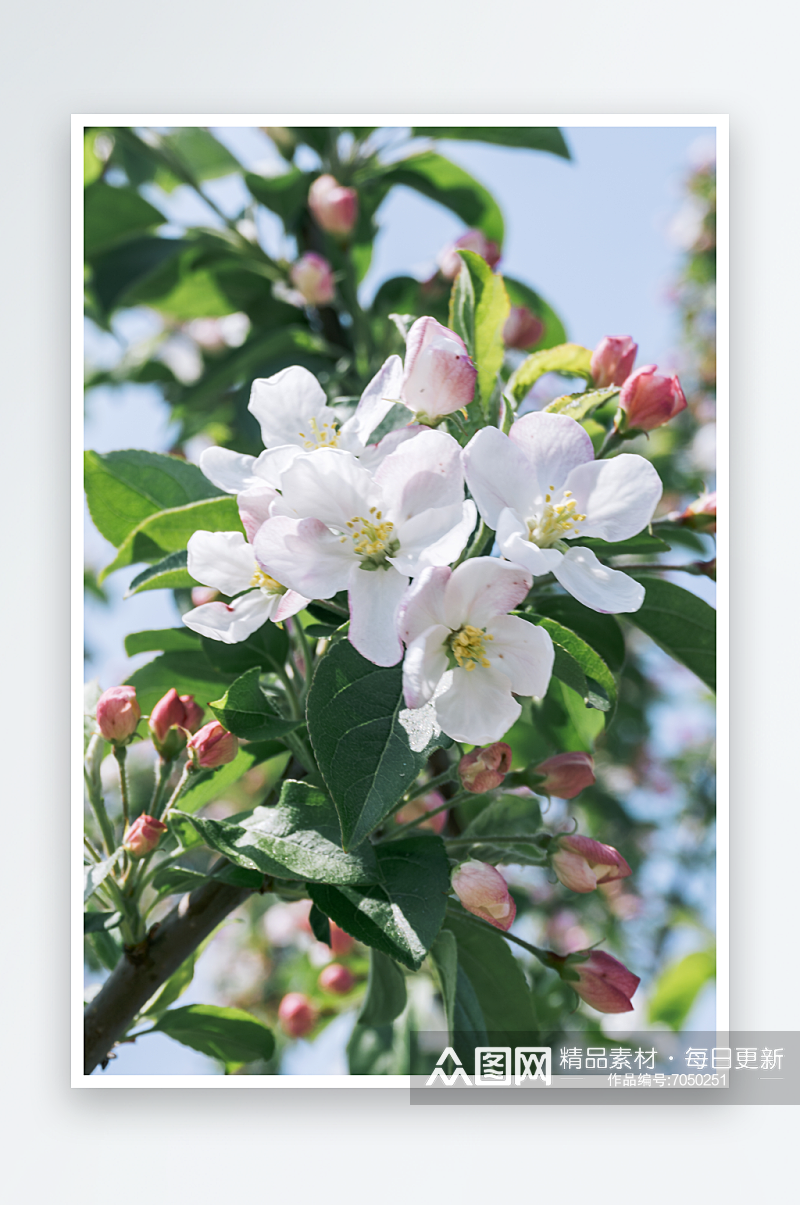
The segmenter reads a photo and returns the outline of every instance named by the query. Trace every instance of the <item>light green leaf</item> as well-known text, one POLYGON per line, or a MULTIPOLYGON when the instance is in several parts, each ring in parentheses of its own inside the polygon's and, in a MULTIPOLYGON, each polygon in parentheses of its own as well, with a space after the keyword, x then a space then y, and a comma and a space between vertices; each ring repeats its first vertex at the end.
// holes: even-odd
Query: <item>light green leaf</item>
POLYGON ((545 151, 566 159, 572 158, 560 129, 556 127, 507 127, 485 126, 477 127, 453 126, 451 127, 414 127, 412 131, 414 136, 467 141, 477 141, 496 145, 545 151))
POLYGON ((210 702, 211 710, 222 725, 237 736, 250 740, 279 739, 298 727, 304 721, 281 718, 259 685, 262 670, 257 666, 248 670, 231 685, 222 698, 210 702))
POLYGON ((112 871, 123 851, 121 846, 102 862, 89 864, 84 867, 84 886, 83 899, 85 903, 95 892, 112 871))
POLYGON ((371 1026, 381 1026, 390 1023, 403 1012, 407 1001, 405 978, 401 970, 395 961, 373 948, 370 952, 370 968, 366 994, 356 1022, 360 1025, 371 1026))
MULTIPOLYGON (((606 693, 609 702, 612 706, 616 703, 617 689, 614 677, 600 655, 578 635, 553 619, 546 618, 539 620, 539 625, 548 631, 557 649, 563 649, 586 676, 600 685, 606 693)), ((602 698, 589 689, 582 696, 587 705, 607 710, 602 704, 602 698)), ((567 684, 581 694, 581 688, 568 681, 567 684)))
POLYGON ((180 808, 185 813, 198 811, 203 806, 217 798, 231 786, 240 780, 254 766, 277 757, 289 757, 288 752, 282 742, 272 740, 252 743, 240 747, 234 760, 213 770, 200 771, 191 777, 189 786, 180 797, 180 808))
POLYGON ((98 578, 100 582, 117 570, 137 561, 163 561, 163 554, 185 550, 189 538, 198 530, 217 532, 243 532, 235 497, 225 495, 189 503, 180 507, 158 512, 147 517, 132 529, 119 547, 116 558, 100 572, 98 578))
MULTIPOLYGON (((505 352, 503 329, 509 314, 510 304, 501 275, 494 273, 482 257, 472 251, 460 251, 460 255, 471 280, 474 303, 472 354, 477 370, 478 394, 484 414, 488 415, 489 400, 497 382, 497 376, 503 363, 505 352)), ((464 274, 463 268, 458 277, 464 274)))
POLYGON ((122 919, 122 914, 118 912, 104 911, 86 911, 83 916, 83 929, 84 935, 91 933, 106 932, 119 926, 122 919))
POLYGON ((222 692, 231 681, 231 676, 223 673, 211 665, 204 653, 191 651, 177 652, 164 653, 130 675, 125 683, 136 687, 139 704, 143 714, 149 714, 155 705, 170 688, 174 687, 179 695, 192 694, 198 704, 205 707, 222 692))
POLYGON ((557 398, 543 409, 547 413, 561 414, 579 421, 588 417, 607 402, 619 394, 619 388, 608 389, 588 389, 583 392, 571 394, 557 398))
POLYGON ((154 1018, 160 1017, 183 993, 192 981, 197 959, 207 943, 203 942, 189 956, 161 986, 146 1004, 142 1010, 142 1015, 154 1018))
POLYGON ((508 390, 518 404, 540 377, 549 372, 556 372, 563 375, 578 376, 590 381, 591 377, 590 367, 592 352, 588 349, 576 344, 567 343, 544 350, 536 351, 526 359, 509 379, 508 390))
POLYGON ((601 656, 612 672, 617 673, 621 670, 625 659, 625 642, 619 623, 613 616, 602 614, 584 606, 571 596, 561 595, 542 596, 536 600, 537 612, 552 619, 577 634, 601 656))
POLYGON ((104 161, 96 154, 95 143, 99 133, 98 129, 92 128, 84 131, 83 149, 84 183, 85 188, 101 176, 104 168, 104 161))
MULTIPOLYGON (((240 165, 232 153, 205 128, 200 126, 182 126, 162 138, 163 143, 166 148, 177 156, 195 180, 200 181, 217 178, 241 171, 240 165)), ((179 182, 161 170, 156 177, 156 182, 169 191, 179 182)))
POLYGON ((183 1044, 226 1063, 241 1063, 270 1058, 274 1052, 275 1042, 271 1031, 254 1017, 242 1010, 195 1004, 169 1011, 161 1016, 154 1027, 155 1031, 164 1033, 183 1044))
POLYGON ((84 251, 86 258, 90 258, 137 234, 163 224, 166 220, 164 216, 133 189, 126 187, 113 187, 101 180, 97 180, 84 189, 84 251))
POLYGON ((504 234, 504 224, 502 214, 496 202, 489 192, 463 169, 442 156, 427 150, 402 160, 386 169, 382 179, 389 184, 404 184, 455 212, 468 227, 481 229, 488 238, 502 245, 504 234))
POLYGON ((681 1029, 701 988, 716 976, 716 962, 714 950, 692 953, 677 963, 667 967, 656 981, 649 1005, 649 1023, 667 1023, 675 1032, 681 1029))
POLYGON ((645 599, 641 609, 628 615, 628 619, 648 635, 666 652, 695 673, 712 691, 716 689, 716 611, 704 600, 671 582, 653 576, 634 574, 646 589, 645 599))

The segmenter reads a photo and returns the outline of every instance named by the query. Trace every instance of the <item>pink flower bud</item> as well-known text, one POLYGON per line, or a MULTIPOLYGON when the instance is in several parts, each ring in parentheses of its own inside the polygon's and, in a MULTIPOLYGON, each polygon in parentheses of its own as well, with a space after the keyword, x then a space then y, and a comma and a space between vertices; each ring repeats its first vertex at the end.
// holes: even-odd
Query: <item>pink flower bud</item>
POLYGON ((401 397, 407 406, 418 415, 433 419, 439 418, 469 405, 473 398, 477 373, 463 342, 454 332, 443 326, 432 317, 423 317, 414 322, 408 333, 401 397))
POLYGON ((510 348, 525 350, 538 343, 544 332, 544 324, 541 319, 526 307, 522 306, 512 306, 503 329, 503 337, 505 345, 510 348))
POLYGON ((508 891, 505 879, 494 867, 488 864, 472 860, 460 865, 453 873, 451 882, 454 890, 463 906, 472 913, 482 918, 501 930, 506 931, 512 926, 516 912, 516 906, 508 891))
POLYGON ((497 742, 489 746, 475 749, 461 758, 458 767, 458 772, 463 788, 474 793, 483 793, 499 786, 510 769, 513 756, 512 748, 504 742, 497 742))
POLYGON ((600 884, 627 877, 633 872, 618 850, 587 837, 576 835, 562 834, 551 844, 555 851, 551 856, 551 864, 559 881, 573 891, 581 893, 591 892, 600 884))
POLYGON ((115 686, 104 692, 98 701, 96 711, 97 725, 102 735, 106 740, 115 744, 123 744, 128 742, 135 732, 142 714, 136 696, 136 689, 131 686, 115 686))
POLYGON ((157 847, 162 835, 167 831, 167 825, 158 819, 148 815, 142 814, 134 821, 125 834, 124 845, 135 857, 141 857, 149 853, 157 847))
POLYGON ((201 768, 214 768, 230 762, 236 757, 238 750, 238 738, 226 729, 217 721, 212 721, 204 726, 189 739, 187 748, 195 765, 201 768))
POLYGON ((314 306, 325 305, 331 301, 336 293, 331 265, 325 258, 312 251, 303 255, 292 267, 289 274, 292 284, 300 292, 307 303, 314 306))
POLYGON ((173 687, 154 707, 150 715, 149 726, 155 743, 159 746, 163 745, 171 729, 178 728, 191 732, 197 729, 204 714, 203 710, 194 700, 193 695, 179 696, 173 687))
POLYGON ((355 978, 347 968, 337 963, 331 963, 322 970, 318 980, 318 985, 322 990, 337 994, 346 994, 352 989, 355 983, 355 978))
POLYGON ((649 365, 641 368, 626 380, 620 392, 619 407, 626 414, 628 428, 646 431, 654 429, 666 423, 686 407, 687 402, 677 376, 668 377, 656 374, 656 365, 649 365))
POLYGON ((200 727, 204 714, 204 709, 195 700, 193 695, 180 696, 180 700, 184 708, 184 723, 179 725, 191 733, 196 731, 200 727))
POLYGON ((638 345, 628 336, 615 337, 609 336, 602 339, 592 354, 590 368, 596 388, 605 388, 622 385, 631 374, 638 349, 638 345))
MULTIPOLYGON (((436 790, 407 802, 400 811, 396 813, 395 819, 398 823, 403 824, 416 820, 427 813, 441 806, 446 802, 443 796, 436 790)), ((441 832, 447 820, 447 811, 442 811, 418 824, 418 828, 431 830, 437 833, 441 832)))
POLYGON ((285 1033, 291 1037, 302 1037, 312 1029, 316 1022, 316 1014, 305 995, 296 992, 292 992, 284 996, 279 1006, 278 1013, 278 1018, 285 1033))
POLYGON ((640 982, 640 978, 627 969, 624 965, 608 953, 599 950, 585 951, 588 957, 584 962, 572 962, 573 955, 562 958, 550 955, 555 961, 569 967, 569 971, 578 974, 578 981, 568 979, 569 984, 583 1000, 602 1013, 620 1013, 634 1010, 631 1000, 640 982))
MULTIPOLYGON (((713 535, 716 531, 716 491, 702 495, 689 505, 682 513, 677 516, 676 521, 690 528, 713 535)), ((669 518, 676 518, 672 514, 669 518)))
POLYGON ((446 279, 454 279, 458 274, 464 262, 457 252, 461 250, 473 251, 482 257, 493 268, 500 260, 500 250, 496 242, 488 239, 480 229, 470 229, 453 242, 448 244, 441 250, 437 259, 439 270, 446 279))
POLYGON ((328 233, 344 235, 349 233, 355 225, 358 214, 358 195, 354 189, 340 185, 333 176, 326 174, 317 178, 310 187, 308 198, 309 207, 318 225, 328 233))
POLYGON ((595 782, 593 757, 585 752, 575 751, 555 755, 547 759, 535 767, 535 773, 546 775, 544 782, 535 787, 535 791, 565 799, 571 799, 578 795, 582 790, 595 782))

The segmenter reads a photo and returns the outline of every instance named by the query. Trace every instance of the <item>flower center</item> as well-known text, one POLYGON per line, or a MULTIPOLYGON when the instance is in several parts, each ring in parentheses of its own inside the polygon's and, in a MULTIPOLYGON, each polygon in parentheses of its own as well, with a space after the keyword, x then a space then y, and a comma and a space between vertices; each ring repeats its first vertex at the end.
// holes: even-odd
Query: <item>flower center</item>
POLYGON ((493 636, 486 634, 484 630, 471 625, 464 625, 448 639, 448 643, 458 666, 470 672, 479 664, 486 668, 490 668, 490 662, 487 657, 484 642, 493 640, 493 636))
POLYGON ((560 502, 552 502, 554 487, 550 486, 541 513, 528 520, 528 539, 540 548, 549 548, 561 539, 578 537, 580 533, 577 524, 586 520, 586 515, 577 512, 577 503, 569 490, 565 491, 560 502))
POLYGON ((316 418, 312 417, 309 421, 309 433, 297 432, 304 443, 304 447, 311 451, 326 447, 338 447, 339 435, 337 424, 333 419, 323 421, 320 426, 316 418))
POLYGON ((265 595, 270 596, 277 594, 285 594, 286 588, 269 575, 265 573, 260 569, 256 569, 250 583, 250 588, 254 587, 260 589, 265 595))
POLYGON ((400 547, 400 541, 393 535, 394 527, 393 522, 383 519, 382 512, 374 507, 370 507, 368 517, 356 516, 347 523, 347 533, 341 537, 341 542, 346 542, 347 534, 353 539, 355 553, 362 558, 361 569, 374 570, 388 567, 388 557, 396 555, 400 547))

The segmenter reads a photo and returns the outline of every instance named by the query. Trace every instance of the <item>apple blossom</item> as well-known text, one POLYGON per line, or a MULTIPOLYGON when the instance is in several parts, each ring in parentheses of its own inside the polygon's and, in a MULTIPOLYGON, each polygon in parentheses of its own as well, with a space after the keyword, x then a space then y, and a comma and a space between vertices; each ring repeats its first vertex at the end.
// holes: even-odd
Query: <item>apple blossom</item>
POLYGON ((500 260, 500 250, 497 243, 488 239, 480 229, 470 229, 452 242, 444 246, 437 257, 437 264, 441 273, 446 279, 453 280, 459 273, 464 261, 458 253, 459 250, 468 250, 477 253, 493 268, 500 260))
POLYGON ((630 336, 608 336, 603 338, 594 350, 591 359, 590 368, 594 383, 597 388, 605 388, 622 385, 631 374, 638 347, 630 336))
POLYGON ((337 994, 346 994, 352 989, 356 981, 352 973, 343 965, 336 963, 331 963, 322 970, 318 980, 318 985, 322 990, 337 994))
POLYGON ((420 708, 433 700, 437 725, 454 740, 481 745, 499 740, 520 715, 521 707, 512 694, 543 697, 547 690, 555 657, 551 638, 545 629, 506 613, 523 601, 532 583, 529 575, 517 566, 488 556, 465 561, 459 568, 433 567, 424 570, 408 589, 402 604, 397 628, 407 647, 403 668, 404 697, 409 708, 420 708), (443 679, 447 682, 441 694, 436 691, 443 679))
POLYGON ((289 274, 291 282, 309 305, 316 306, 329 304, 335 294, 335 286, 331 265, 324 257, 309 251, 293 264, 289 274))
POLYGON ((571 799, 577 796, 581 791, 595 782, 594 761, 589 753, 578 751, 571 751, 555 755, 538 764, 534 769, 535 774, 546 776, 544 781, 536 785, 536 790, 541 793, 551 795, 564 799, 571 799))
POLYGON ((149 727, 155 743, 164 743, 168 733, 174 727, 185 729, 190 732, 194 731, 199 725, 204 713, 202 708, 196 704, 192 695, 178 696, 176 689, 172 687, 153 708, 149 718, 149 727))
POLYGON ((266 574, 274 575, 308 598, 329 598, 345 588, 349 593, 350 615, 349 640, 362 655, 382 667, 398 663, 403 651, 395 628, 399 603, 410 578, 432 565, 444 565, 459 556, 476 522, 475 504, 464 500, 459 446, 449 434, 425 429, 385 457, 373 475, 349 453, 331 448, 296 459, 281 477, 281 497, 272 502, 271 517, 257 531, 254 548, 259 565, 266 574))
POLYGON ((538 342, 544 333, 544 324, 540 318, 525 306, 512 306, 503 328, 503 340, 507 347, 526 350, 538 342))
MULTIPOLYGON (((284 586, 262 570, 255 557, 253 548, 241 533, 196 531, 190 538, 188 544, 188 571, 192 577, 221 591, 233 600, 229 603, 218 601, 203 604, 183 615, 183 622, 192 630, 204 636, 230 644, 245 640, 268 620, 280 622, 302 610, 309 600, 284 586)), ((270 497, 278 497, 273 490, 270 497)))
POLYGON ((153 851, 159 843, 162 835, 168 831, 168 826, 158 819, 143 813, 134 821, 125 834, 123 845, 134 857, 141 857, 153 851))
POLYGON ((188 739, 187 746, 189 756, 197 768, 211 769, 231 762, 237 756, 239 745, 238 738, 226 729, 217 721, 211 721, 188 739))
POLYGON ((316 1023, 316 1013, 305 995, 297 992, 291 992, 282 998, 278 1010, 278 1018, 285 1033, 291 1037, 302 1037, 312 1029, 316 1023))
POLYGON ((638 611, 644 599, 644 586, 622 572, 605 567, 590 549, 569 546, 565 541, 579 537, 599 537, 612 543, 631 537, 649 523, 663 490, 655 467, 641 456, 626 454, 595 462, 591 438, 580 424, 568 416, 536 412, 515 420, 507 436, 493 426, 479 430, 464 450, 465 477, 485 524, 495 531, 501 555, 535 575, 553 573, 563 587, 587 607, 605 613, 638 611))
POLYGON ((106 740, 116 745, 128 743, 135 733, 141 714, 134 687, 122 685, 110 688, 100 696, 96 709, 97 724, 101 734, 106 740))
POLYGON ((668 377, 657 374, 655 365, 648 365, 641 368, 626 380, 620 392, 619 407, 624 416, 624 430, 649 431, 662 425, 686 408, 687 402, 677 376, 668 377))
POLYGON ((593 891, 601 883, 609 882, 626 877, 633 872, 618 850, 587 837, 576 834, 561 834, 554 839, 550 846, 550 858, 553 870, 561 883, 575 892, 586 893, 593 891))
POLYGON ((309 207, 319 226, 328 233, 344 235, 349 233, 355 224, 358 214, 358 196, 355 189, 343 186, 330 174, 323 174, 314 181, 309 189, 308 200, 309 207))
POLYGON ((606 952, 594 949, 563 956, 550 954, 550 963, 584 1001, 602 1013, 622 1013, 634 1010, 631 1000, 640 982, 640 978, 627 969, 622 963, 606 952), (567 975, 562 974, 566 968, 567 975))
POLYGON ((431 425, 450 413, 467 407, 473 399, 477 372, 464 343, 457 334, 431 317, 422 317, 413 323, 408 333, 400 398, 419 420, 431 425))
POLYGON ((513 755, 511 747, 502 741, 483 748, 477 748, 462 757, 458 766, 458 773, 463 789, 475 793, 482 793, 498 787, 503 781, 511 766, 513 755))
POLYGON ((494 866, 474 860, 470 860, 458 866, 452 875, 451 884, 462 905, 470 912, 502 930, 507 931, 515 920, 516 906, 508 891, 505 879, 494 866))
MULTIPOLYGON (((395 819, 398 823, 403 824, 419 819, 428 813, 443 806, 446 802, 445 798, 437 791, 433 790, 404 804, 402 809, 395 814, 395 819)), ((441 832, 447 822, 447 810, 441 810, 417 826, 422 829, 428 829, 437 833, 441 832)))

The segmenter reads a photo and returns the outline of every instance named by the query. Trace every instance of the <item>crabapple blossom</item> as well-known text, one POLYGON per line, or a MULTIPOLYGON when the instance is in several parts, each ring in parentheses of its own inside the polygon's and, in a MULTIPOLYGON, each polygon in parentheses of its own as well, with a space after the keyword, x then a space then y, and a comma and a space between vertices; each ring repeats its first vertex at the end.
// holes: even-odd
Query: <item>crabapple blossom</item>
POLYGON ((571 799, 577 796, 581 791, 595 782, 594 761, 589 753, 578 751, 571 751, 555 755, 538 764, 534 769, 535 774, 546 776, 544 781, 536 785, 536 790, 541 793, 564 799, 571 799))
POLYGON ((494 789, 502 783, 511 766, 513 755, 511 747, 502 741, 483 748, 477 748, 462 757, 458 766, 458 773, 463 789, 478 794, 494 789))
POLYGON ((502 930, 507 931, 515 920, 516 906, 508 891, 505 879, 494 866, 474 860, 470 860, 458 866, 452 875, 451 884, 462 905, 470 912, 502 930))
POLYGON ((552 841, 551 865, 559 881, 568 888, 579 893, 590 893, 601 883, 609 882, 626 877, 633 872, 618 850, 587 837, 576 834, 562 834, 552 841))
POLYGON ((594 350, 591 358, 590 367, 595 386, 602 389, 623 384, 631 374, 638 347, 630 336, 608 336, 603 338, 594 350))
MULTIPOLYGON (((218 601, 203 604, 184 614, 183 621, 190 629, 204 636, 230 644, 245 640, 268 620, 280 622, 303 609, 309 600, 284 586, 264 571, 257 562, 252 545, 247 542, 241 533, 196 531, 190 538, 188 544, 188 571, 191 576, 232 598, 230 604, 218 601)), ((276 491, 271 491, 271 498, 277 497, 276 491)))
POLYGON ((503 339, 506 347, 525 350, 539 341, 544 331, 544 324, 541 319, 525 306, 512 306, 503 328, 503 339))
POLYGON ((255 540, 255 554, 264 573, 276 576, 307 598, 330 598, 340 590, 349 591, 351 643, 363 656, 384 667, 398 663, 403 653, 396 629, 397 610, 409 579, 430 565, 445 565, 460 554, 476 521, 475 504, 464 499, 459 445, 446 433, 425 429, 386 456, 373 475, 349 453, 331 448, 298 459, 281 475, 281 497, 272 502, 271 517, 260 527, 255 540))
POLYGON ((168 831, 168 826, 158 819, 143 813, 134 821, 125 834, 123 845, 133 856, 138 857, 144 856, 156 848, 160 841, 162 835, 168 831))
POLYGON ((446 279, 453 280, 459 273, 464 261, 458 253, 461 250, 473 251, 482 257, 493 268, 500 260, 500 250, 497 243, 488 239, 480 229, 470 229, 451 243, 444 246, 437 257, 437 264, 441 273, 446 279))
POLYGON ((328 233, 344 235, 349 233, 355 224, 358 214, 358 195, 354 188, 343 186, 330 174, 323 174, 314 181, 309 189, 308 200, 309 207, 319 226, 328 233))
POLYGON ((459 568, 433 567, 424 570, 408 589, 401 607, 397 628, 407 647, 403 668, 404 697, 409 708, 419 708, 433 700, 437 725, 454 740, 481 745, 499 740, 520 715, 522 709, 513 694, 542 697, 547 691, 554 659, 553 643, 545 629, 506 613, 524 600, 532 580, 519 566, 489 556, 465 561, 459 568), (445 689, 437 694, 437 689, 447 674, 445 689))
POLYGON ((419 420, 431 425, 450 413, 467 407, 473 399, 477 372, 464 343, 457 334, 431 317, 422 317, 413 323, 408 333, 400 398, 419 420))
POLYGON ((113 744, 127 744, 134 735, 141 716, 141 712, 134 687, 122 685, 110 688, 101 695, 96 708, 97 725, 103 737, 113 744))
POLYGON ((484 521, 496 534, 501 555, 536 576, 553 573, 564 588, 586 606, 603 613, 638 611, 644 599, 644 587, 626 574, 604 566, 590 549, 568 545, 565 541, 581 537, 599 537, 610 542, 621 541, 639 532, 651 519, 662 492, 662 483, 653 465, 641 456, 625 454, 596 462, 590 437, 580 424, 568 416, 536 412, 515 420, 507 436, 492 426, 479 431, 463 451, 466 480, 484 521))
POLYGON ((317 306, 328 304, 335 296, 335 288, 333 274, 330 264, 324 257, 309 251, 293 264, 289 274, 291 282, 309 305, 317 306))
POLYGON ((194 700, 192 695, 178 696, 176 689, 172 687, 153 708, 149 720, 149 727, 155 742, 159 744, 164 742, 170 730, 175 727, 193 731, 198 727, 204 711, 194 700))
POLYGON ((622 1013, 634 1010, 631 1000, 640 982, 640 978, 627 969, 621 962, 606 952, 595 949, 565 956, 550 955, 551 964, 585 1002, 602 1013, 622 1013), (561 971, 567 968, 569 973, 566 977, 561 971))
POLYGON ((641 368, 626 380, 620 392, 619 407, 624 416, 624 429, 648 431, 663 425, 687 407, 687 402, 677 376, 668 377, 657 374, 655 365, 648 365, 641 368))
POLYGON ((211 721, 188 739, 187 746, 189 756, 197 768, 212 769, 230 762, 237 756, 239 745, 238 738, 226 729, 217 721, 211 721))

